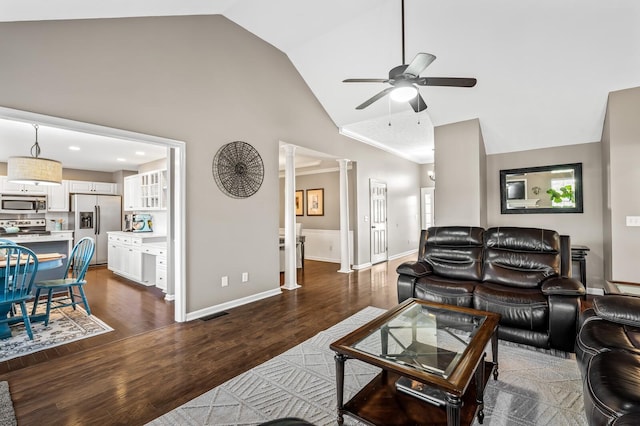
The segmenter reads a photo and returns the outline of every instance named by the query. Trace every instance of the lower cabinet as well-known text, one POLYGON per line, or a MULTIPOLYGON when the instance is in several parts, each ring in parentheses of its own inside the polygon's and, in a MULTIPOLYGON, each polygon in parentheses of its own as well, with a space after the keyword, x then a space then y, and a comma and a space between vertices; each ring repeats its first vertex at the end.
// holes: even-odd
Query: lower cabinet
POLYGON ((148 286, 156 286, 166 292, 167 287, 166 264, 166 244, 158 243, 144 244, 145 238, 118 232, 108 233, 109 246, 108 247, 108 269, 117 274, 141 284, 148 286))

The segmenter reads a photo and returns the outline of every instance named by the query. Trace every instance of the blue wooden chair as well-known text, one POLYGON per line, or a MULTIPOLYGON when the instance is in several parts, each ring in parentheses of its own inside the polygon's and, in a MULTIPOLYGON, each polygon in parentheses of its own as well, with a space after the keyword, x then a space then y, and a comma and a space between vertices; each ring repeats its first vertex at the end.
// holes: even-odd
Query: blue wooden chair
POLYGON ((16 318, 9 318, 8 315, 12 308, 14 303, 20 305, 22 314, 22 318, 29 337, 33 341, 33 334, 29 317, 26 308, 25 302, 31 298, 31 292, 38 266, 38 260, 35 253, 28 248, 13 244, 2 244, 1 247, 4 253, 3 267, 0 268, 0 323, 7 324, 16 322, 16 318))
POLYGON ((85 237, 76 243, 72 250, 67 263, 64 276, 59 279, 40 281, 35 283, 36 293, 32 313, 34 316, 39 303, 40 295, 43 290, 47 291, 45 326, 48 325, 54 291, 63 289, 67 291, 67 295, 56 299, 54 309, 70 306, 75 310, 78 303, 82 303, 88 315, 92 315, 83 287, 86 284, 85 275, 95 250, 95 242, 93 238, 89 237, 85 237), (74 293, 74 289, 77 289, 78 294, 74 293))

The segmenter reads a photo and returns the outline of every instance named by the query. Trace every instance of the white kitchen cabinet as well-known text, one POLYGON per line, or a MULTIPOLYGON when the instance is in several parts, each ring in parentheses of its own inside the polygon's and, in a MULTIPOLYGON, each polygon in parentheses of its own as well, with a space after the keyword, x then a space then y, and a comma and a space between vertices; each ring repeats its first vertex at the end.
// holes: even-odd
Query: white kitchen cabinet
POLYGON ((42 195, 47 194, 47 186, 39 185, 35 185, 19 184, 8 181, 7 175, 0 177, 0 184, 1 192, 14 193, 33 194, 37 194, 42 195))
POLYGON ((140 188, 140 175, 135 175, 124 177, 124 179, 123 210, 128 211, 141 210, 142 204, 141 205, 140 188))
POLYGON ((147 286, 157 285, 157 262, 156 258, 159 254, 164 256, 164 261, 160 264, 161 268, 164 264, 164 281, 166 284, 166 248, 159 249, 154 246, 151 253, 148 249, 152 246, 144 244, 145 240, 152 241, 166 241, 166 237, 161 237, 145 235, 138 235, 131 233, 117 231, 108 233, 109 246, 108 247, 108 269, 117 274, 134 281, 147 286))
POLYGON ((69 181, 63 180, 61 185, 56 185, 48 186, 47 189, 48 200, 47 201, 47 210, 50 212, 69 212, 69 181))
POLYGON ((166 170, 158 170, 125 177, 124 181, 124 202, 125 210, 147 211, 150 210, 165 210, 167 199, 167 187, 166 170))
POLYGON ((117 195, 117 183, 101 182, 81 181, 73 180, 69 180, 69 193, 105 194, 103 195, 117 195))
POLYGON ((123 236, 118 233, 108 233, 109 237, 108 256, 108 269, 115 273, 143 284, 143 276, 141 242, 141 238, 135 238, 128 236, 123 236))
POLYGON ((151 274, 151 271, 145 271, 145 275, 149 282, 153 281, 156 287, 160 288, 165 294, 167 290, 167 253, 166 244, 162 243, 150 243, 148 244, 143 244, 142 249, 143 255, 147 261, 143 263, 144 265, 154 269, 154 274, 151 274))

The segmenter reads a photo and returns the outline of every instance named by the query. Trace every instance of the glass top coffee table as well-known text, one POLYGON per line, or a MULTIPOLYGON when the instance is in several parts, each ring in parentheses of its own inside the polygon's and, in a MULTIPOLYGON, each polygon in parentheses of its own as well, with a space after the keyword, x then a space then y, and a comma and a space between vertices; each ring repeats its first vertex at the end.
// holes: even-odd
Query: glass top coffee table
POLYGON ((483 422, 483 392, 492 371, 496 381, 498 376, 498 314, 466 308, 438 304, 415 299, 410 299, 331 344, 330 348, 335 351, 338 419, 339 425, 344 423, 344 414, 348 414, 366 423, 374 425, 445 424, 449 425, 470 424, 477 413, 479 423, 483 422), (346 359, 356 359, 379 367, 383 370, 347 403, 343 404, 344 386, 344 368, 346 359), (492 349, 492 361, 485 361, 485 348, 490 341, 492 349))

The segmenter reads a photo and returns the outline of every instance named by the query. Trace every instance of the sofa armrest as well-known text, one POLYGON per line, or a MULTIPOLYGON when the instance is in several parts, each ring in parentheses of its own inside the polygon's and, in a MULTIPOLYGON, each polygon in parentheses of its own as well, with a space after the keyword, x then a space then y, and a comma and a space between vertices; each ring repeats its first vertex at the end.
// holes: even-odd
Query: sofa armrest
POLYGON ((640 326, 640 298, 631 296, 621 295, 609 295, 594 298, 593 305, 594 310, 597 315, 602 318, 609 321, 626 325, 636 326, 640 326))
POLYGON ((542 293, 548 296, 552 295, 579 296, 583 296, 586 292, 583 284, 579 281, 573 278, 559 277, 554 277, 543 282, 541 288, 542 293))
POLYGON ((431 267, 428 263, 419 261, 415 262, 406 262, 402 264, 397 267, 396 272, 401 275, 407 275, 412 277, 417 278, 423 277, 431 274, 433 271, 431 267))

